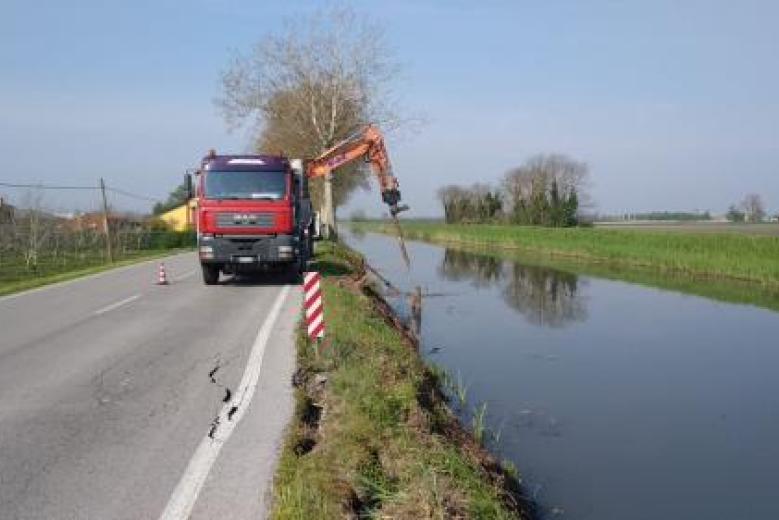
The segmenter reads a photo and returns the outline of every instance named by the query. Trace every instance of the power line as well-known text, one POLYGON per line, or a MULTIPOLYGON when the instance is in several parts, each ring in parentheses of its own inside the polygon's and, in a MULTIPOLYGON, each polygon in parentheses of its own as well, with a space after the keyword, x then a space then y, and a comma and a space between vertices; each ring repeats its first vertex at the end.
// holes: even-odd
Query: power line
MULTIPOLYGON (((50 190, 99 190, 100 186, 74 186, 41 184, 43 183, 34 184, 14 183, 0 182, 0 186, 4 187, 15 188, 41 189, 50 190)), ((155 202, 159 201, 159 198, 155 198, 130 192, 122 189, 106 186, 106 190, 110 191, 114 193, 139 200, 155 202)))
POLYGON ((116 188, 106 187, 106 190, 115 193, 132 198, 140 200, 155 202, 159 201, 159 199, 150 197, 144 195, 140 195, 123 190, 116 188))
POLYGON ((6 187, 17 188, 47 189, 58 190, 97 190, 100 188, 96 186, 68 186, 56 185, 34 184, 24 184, 10 183, 0 182, 0 186, 6 187))

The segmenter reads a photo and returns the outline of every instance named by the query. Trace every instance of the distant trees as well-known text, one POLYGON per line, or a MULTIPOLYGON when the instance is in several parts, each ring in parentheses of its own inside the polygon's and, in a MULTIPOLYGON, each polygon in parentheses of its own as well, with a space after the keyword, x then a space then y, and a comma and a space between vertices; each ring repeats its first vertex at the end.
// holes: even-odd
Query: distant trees
POLYGON ((742 201, 741 205, 745 214, 745 218, 747 222, 753 223, 762 222, 766 215, 766 212, 760 195, 752 193, 747 195, 742 201))
POLYGON ((670 211, 652 211, 654 212, 638 213, 634 213, 630 214, 631 219, 636 220, 663 221, 702 221, 711 220, 711 215, 709 211, 700 212, 670 211))
POLYGON ((765 208, 761 196, 753 193, 745 196, 739 205, 734 204, 730 206, 726 215, 727 219, 732 222, 744 222, 755 223, 762 222, 766 216, 765 208))
POLYGON ((586 186, 588 178, 587 166, 564 155, 551 154, 534 156, 521 166, 506 173, 499 189, 483 184, 475 184, 470 187, 450 185, 439 189, 438 197, 442 204, 447 223, 470 222, 492 222, 500 220, 515 224, 557 227, 570 227, 578 224, 578 216, 582 197, 586 198, 586 186))
POLYGON ((520 167, 510 170, 505 176, 503 181, 507 206, 505 210, 509 221, 516 224, 542 225, 556 227, 568 227, 577 225, 580 199, 584 192, 588 176, 587 165, 560 154, 542 155, 531 158, 520 167))
POLYGON ((438 197, 443 206, 446 223, 481 223, 494 222, 499 218, 502 206, 502 196, 498 189, 494 189, 484 184, 475 184, 470 187, 462 187, 454 185, 445 186, 438 191, 438 197))
POLYGON ((602 214, 596 213, 591 216, 593 221, 602 222, 646 221, 682 221, 686 222, 705 221, 713 220, 710 211, 656 211, 615 214, 602 214))
POLYGON ((153 215, 159 215, 177 207, 183 204, 187 201, 189 189, 186 180, 174 188, 169 194, 168 198, 163 202, 158 202, 154 204, 152 211, 153 215))
POLYGON ((733 204, 731 204, 726 214, 727 220, 734 223, 743 223, 745 220, 745 213, 739 209, 739 207, 733 204))

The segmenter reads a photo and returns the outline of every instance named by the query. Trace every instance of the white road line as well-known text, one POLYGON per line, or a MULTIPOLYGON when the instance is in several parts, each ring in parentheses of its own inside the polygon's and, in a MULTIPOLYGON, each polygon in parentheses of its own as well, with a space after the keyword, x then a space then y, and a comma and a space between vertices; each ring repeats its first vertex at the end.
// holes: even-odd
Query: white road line
POLYGON ((138 299, 141 297, 141 294, 136 294, 129 297, 109 305, 98 310, 93 313, 96 315, 100 315, 106 313, 138 299))
POLYGON ((239 386, 230 401, 223 405, 214 423, 216 427, 212 436, 207 434, 201 441, 161 515, 159 520, 185 520, 189 518, 198 496, 212 467, 216 460, 222 447, 226 442, 250 405, 258 383, 265 349, 284 302, 291 288, 287 284, 279 293, 266 319, 259 330, 252 348, 239 386))

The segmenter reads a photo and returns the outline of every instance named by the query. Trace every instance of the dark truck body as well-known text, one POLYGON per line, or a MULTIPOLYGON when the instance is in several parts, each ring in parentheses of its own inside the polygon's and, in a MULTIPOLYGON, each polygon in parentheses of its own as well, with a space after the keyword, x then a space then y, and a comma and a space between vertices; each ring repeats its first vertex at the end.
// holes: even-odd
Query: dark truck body
POLYGON ((299 273, 303 271, 311 250, 312 213, 307 183, 300 161, 290 161, 283 157, 263 155, 212 155, 203 159, 197 186, 198 206, 197 212, 198 250, 205 284, 212 284, 218 281, 219 273, 240 273, 261 271, 276 267, 299 273))

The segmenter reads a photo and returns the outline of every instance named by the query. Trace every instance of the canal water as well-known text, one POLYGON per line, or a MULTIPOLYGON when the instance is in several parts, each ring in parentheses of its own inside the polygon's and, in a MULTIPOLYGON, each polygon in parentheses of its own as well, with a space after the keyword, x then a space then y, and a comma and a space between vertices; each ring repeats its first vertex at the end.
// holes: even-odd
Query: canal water
MULTIPOLYGON (((581 275, 567 268, 562 270, 410 241, 411 271, 404 268, 395 238, 376 234, 358 235, 348 232, 345 241, 364 254, 372 266, 404 291, 420 284, 425 295, 422 317, 422 350, 426 359, 446 369, 452 379, 467 389, 467 405, 452 399, 464 422, 471 424, 473 411, 485 402, 490 449, 518 465, 527 494, 535 498, 543 518, 616 520, 779 519, 779 313, 747 305, 736 305, 630 283, 581 275)), ((401 313, 408 313, 404 297, 392 302, 401 313)))

